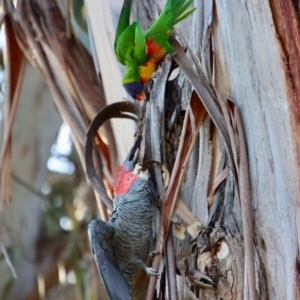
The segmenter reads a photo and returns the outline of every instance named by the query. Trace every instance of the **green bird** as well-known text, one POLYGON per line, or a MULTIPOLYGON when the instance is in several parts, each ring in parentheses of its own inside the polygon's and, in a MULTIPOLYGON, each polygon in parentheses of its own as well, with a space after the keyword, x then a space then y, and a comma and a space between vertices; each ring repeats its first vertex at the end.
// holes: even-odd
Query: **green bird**
POLYGON ((194 0, 168 0, 161 14, 151 27, 144 34, 141 30, 138 22, 134 22, 130 25, 130 15, 132 0, 124 0, 124 2, 120 16, 116 32, 116 36, 114 46, 116 55, 119 62, 127 67, 126 73, 122 80, 122 84, 129 95, 136 100, 143 100, 144 85, 150 80, 159 63, 168 53, 172 53, 173 49, 169 42, 169 38, 173 29, 174 25, 186 18, 194 12, 195 8, 188 8, 194 0))

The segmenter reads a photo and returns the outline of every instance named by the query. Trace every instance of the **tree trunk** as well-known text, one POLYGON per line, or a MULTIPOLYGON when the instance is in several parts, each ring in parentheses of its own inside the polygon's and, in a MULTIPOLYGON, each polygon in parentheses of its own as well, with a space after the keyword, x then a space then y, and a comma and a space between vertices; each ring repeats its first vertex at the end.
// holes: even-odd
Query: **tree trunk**
MULTIPOLYGON (((299 295, 298 261, 299 241, 299 212, 297 203, 299 196, 299 140, 295 135, 299 127, 299 65, 297 57, 299 56, 299 32, 298 5, 292 1, 256 1, 252 2, 230 1, 215 1, 214 23, 218 25, 220 40, 220 69, 225 71, 224 76, 227 83, 227 89, 220 90, 229 94, 236 104, 241 114, 244 126, 248 152, 251 187, 251 196, 253 205, 254 239, 256 251, 257 271, 256 285, 259 292, 259 299, 298 299, 299 295)), ((223 81, 223 77, 220 72, 219 82, 223 81)))
MULTIPOLYGON (((163 229, 165 241, 170 218, 176 213, 180 218, 171 220, 172 237, 164 247, 167 257, 167 265, 159 280, 160 299, 299 299, 299 213, 298 209, 300 146, 296 135, 299 125, 299 22, 299 5, 294 1, 287 0, 267 1, 194 0, 195 12, 178 26, 182 33, 174 32, 182 47, 172 40, 176 54, 167 57, 159 67, 147 89, 150 101, 145 104, 146 118, 144 130, 147 158, 163 162, 171 173, 170 185, 165 194, 163 229), (195 220, 201 221, 203 228, 193 237, 186 232, 183 240, 178 239, 177 229, 195 224, 195 220), (192 217, 186 208, 180 210, 179 206, 183 205, 179 198, 192 210, 192 217), (171 76, 179 64, 180 74, 171 80, 171 76), (176 263, 177 276, 172 268, 173 259, 176 263), (182 211, 190 215, 186 219, 182 211)), ((74 131, 73 137, 79 154, 83 154, 84 133, 95 112, 104 106, 102 87, 106 98, 106 103, 117 102, 125 95, 121 83, 121 75, 124 70, 117 65, 113 51, 115 26, 123 1, 85 0, 87 9, 96 73, 84 68, 87 61, 91 63, 91 57, 86 53, 81 60, 68 61, 62 49, 70 51, 70 57, 81 57, 83 52, 73 36, 64 40, 65 34, 58 35, 49 16, 45 13, 38 17, 45 17, 43 32, 51 32, 43 38, 48 42, 40 43, 32 38, 35 27, 22 18, 29 29, 26 33, 31 48, 41 50, 37 66, 48 71, 46 78, 56 98, 58 108, 64 119, 74 131), (50 45, 51 38, 61 45, 60 51, 50 45), (98 82, 97 73, 101 72, 102 82, 98 82), (60 88, 64 85, 68 87, 61 93, 60 88), (101 102, 92 102, 99 96, 101 102), (60 74, 66 69, 66 77, 60 74), (85 70, 78 76, 78 70, 85 70)), ((102 148, 102 159, 107 162, 106 176, 110 171, 109 158, 117 164, 116 148, 123 158, 130 147, 134 130, 132 124, 115 122, 99 135, 112 138, 106 145, 113 153, 107 159, 102 148)), ((166 1, 133 1, 132 14, 134 19, 138 16, 142 28, 147 29, 166 1)), ((46 6, 56 7, 56 2, 48 0, 20 0, 23 10, 29 2, 40 6, 40 11, 47 10, 46 6)), ((59 22, 61 32, 65 33, 63 24, 59 22)), ((105 210, 102 203, 102 217, 105 210)))
MULTIPOLYGON (((200 59, 202 68, 207 78, 219 92, 229 95, 240 112, 245 131, 251 187, 251 197, 253 214, 255 257, 255 283, 257 295, 249 292, 249 282, 245 280, 244 239, 243 219, 237 188, 232 173, 220 186, 211 204, 206 201, 214 179, 211 175, 219 168, 218 174, 228 164, 222 157, 227 154, 222 139, 220 139, 221 159, 216 159, 215 148, 215 132, 211 130, 211 123, 208 118, 203 124, 180 190, 180 198, 187 203, 204 225, 203 229, 195 242, 194 257, 190 257, 190 263, 212 278, 215 284, 213 289, 200 288, 199 295, 200 299, 295 299, 297 294, 297 237, 298 213, 297 208, 298 180, 297 163, 299 159, 299 148, 297 139, 292 137, 297 129, 299 114, 297 103, 299 67, 295 56, 299 53, 299 35, 296 14, 297 8, 290 2, 276 2, 271 5, 266 1, 249 2, 215 1, 195 1, 196 11, 194 15, 190 46, 200 59)), ((166 83, 166 99, 171 92, 173 98, 181 98, 181 109, 186 107, 185 96, 189 88, 187 82, 179 77, 176 84, 166 83)), ((182 252, 189 251, 188 241, 176 242, 175 253, 179 253, 179 244, 182 252)), ((179 298, 188 299, 186 285, 182 281, 179 298)), ((159 72, 154 82, 153 93, 160 88, 154 84, 166 80, 159 72)), ((150 2, 142 8, 152 6, 150 2)), ((183 36, 188 39, 188 33, 183 36)))

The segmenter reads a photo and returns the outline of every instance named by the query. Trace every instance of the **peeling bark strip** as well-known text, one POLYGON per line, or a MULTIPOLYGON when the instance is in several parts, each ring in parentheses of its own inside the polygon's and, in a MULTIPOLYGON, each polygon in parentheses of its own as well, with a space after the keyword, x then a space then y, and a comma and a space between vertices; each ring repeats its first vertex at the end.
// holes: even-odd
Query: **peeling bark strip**
MULTIPOLYGON (((63 120, 72 128, 72 137, 80 158, 83 163, 83 155, 84 135, 90 119, 92 120, 96 112, 100 110, 105 104, 103 88, 94 69, 93 61, 91 56, 88 52, 73 35, 69 36, 66 31, 66 20, 64 19, 63 10, 55 1, 23 0, 18 1, 18 7, 14 10, 9 0, 5 0, 6 5, 10 8, 9 12, 14 22, 13 27, 18 43, 24 54, 32 64, 42 75, 49 85, 54 96, 54 100, 63 120)), ((117 166, 118 161, 116 146, 111 126, 108 122, 103 128, 101 134, 107 139, 110 150, 107 165, 111 164, 113 169, 117 166)))
POLYGON ((201 68, 196 63, 197 75, 193 70, 193 66, 187 57, 183 49, 177 41, 174 38, 171 43, 175 50, 177 54, 177 61, 180 67, 185 73, 188 78, 192 83, 201 101, 214 122, 220 133, 224 141, 226 149, 228 153, 229 164, 232 171, 236 178, 236 172, 234 167, 232 150, 230 146, 230 140, 227 128, 225 122, 224 118, 221 114, 220 109, 217 104, 215 93, 206 78, 201 68))
MULTIPOLYGON (((183 50, 174 39, 172 44, 177 54, 177 61, 179 65, 193 84, 196 91, 212 119, 218 129, 220 134, 223 139, 229 166, 233 176, 236 192, 232 197, 239 200, 241 205, 242 223, 243 228, 245 253, 244 260, 244 290, 243 295, 244 299, 257 299, 257 293, 255 283, 254 248, 253 239, 252 210, 252 205, 250 191, 249 173, 245 142, 241 121, 237 109, 232 113, 226 99, 222 98, 217 90, 213 90, 206 79, 196 59, 194 57, 194 63, 196 67, 197 74, 193 71, 193 67, 187 58, 183 50)), ((191 52, 192 59, 195 55, 191 52)))
POLYGON ((241 206, 242 216, 243 222, 243 226, 245 254, 244 253, 245 264, 244 285, 244 295, 245 299, 258 299, 255 282, 255 273, 254 250, 254 244, 253 239, 254 235, 253 228, 252 202, 250 190, 250 183, 248 161, 247 153, 246 144, 242 123, 239 113, 235 106, 235 113, 234 113, 238 136, 239 159, 238 158, 239 164, 238 172, 239 176, 239 187, 238 187, 241 206))
POLYGON ((108 120, 112 118, 124 118, 133 120, 137 121, 139 114, 139 110, 137 106, 129 102, 118 102, 105 107, 101 110, 96 116, 90 125, 87 131, 86 135, 85 150, 84 154, 85 160, 85 168, 87 176, 91 183, 93 187, 98 193, 101 199, 109 210, 112 211, 112 202, 108 195, 103 182, 102 177, 100 180, 95 169, 93 157, 93 140, 96 135, 99 128, 108 120))
POLYGON ((8 8, 5 2, 3 5, 4 13, 2 13, 0 23, 4 22, 5 26, 6 45, 5 45, 3 57, 5 69, 5 79, 6 89, 5 93, 4 120, 4 126, 5 130, 4 134, 3 145, 0 149, 0 170, 2 170, 0 178, 0 209, 3 209, 3 201, 10 202, 11 198, 11 157, 12 147, 11 142, 12 130, 19 102, 21 86, 22 86, 25 66, 25 58, 24 54, 18 45, 16 37, 14 34, 14 23, 11 15, 8 14, 8 8))
POLYGON ((184 124, 184 127, 182 132, 181 141, 179 148, 171 177, 169 186, 167 192, 166 201, 164 204, 164 213, 165 217, 164 222, 164 232, 167 233, 169 228, 170 220, 168 217, 172 215, 175 207, 178 193, 181 181, 185 172, 186 167, 192 150, 195 143, 195 139, 198 132, 206 114, 206 112, 202 104, 196 94, 193 94, 189 104, 191 109, 190 112, 187 108, 184 124))

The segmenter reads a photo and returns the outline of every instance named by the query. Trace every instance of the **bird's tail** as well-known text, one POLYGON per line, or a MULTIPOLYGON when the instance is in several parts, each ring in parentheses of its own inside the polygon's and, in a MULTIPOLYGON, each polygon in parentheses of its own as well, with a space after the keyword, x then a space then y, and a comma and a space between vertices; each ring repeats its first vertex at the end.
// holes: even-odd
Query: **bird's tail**
POLYGON ((130 15, 132 0, 124 0, 123 6, 121 12, 119 19, 119 21, 117 27, 114 45, 115 50, 118 37, 120 36, 125 29, 129 26, 130 20, 130 15))
POLYGON ((162 12, 158 18, 155 22, 149 29, 146 33, 146 38, 154 37, 160 35, 170 35, 170 32, 175 25, 193 13, 196 8, 188 8, 193 2, 193 0, 168 0, 162 12))

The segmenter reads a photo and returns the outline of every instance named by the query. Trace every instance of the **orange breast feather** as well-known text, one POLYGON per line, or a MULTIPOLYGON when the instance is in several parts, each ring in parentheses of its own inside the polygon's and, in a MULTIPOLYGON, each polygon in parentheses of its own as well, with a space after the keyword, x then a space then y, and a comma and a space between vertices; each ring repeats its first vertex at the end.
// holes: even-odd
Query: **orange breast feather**
POLYGON ((152 38, 146 40, 146 48, 147 56, 148 58, 146 63, 139 68, 139 73, 141 82, 144 84, 150 80, 152 76, 152 75, 156 69, 158 63, 162 60, 165 55, 165 51, 159 44, 155 43, 153 39, 152 38))

